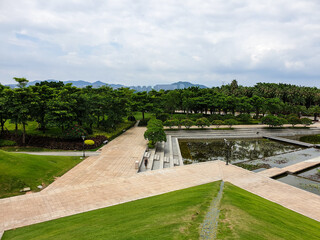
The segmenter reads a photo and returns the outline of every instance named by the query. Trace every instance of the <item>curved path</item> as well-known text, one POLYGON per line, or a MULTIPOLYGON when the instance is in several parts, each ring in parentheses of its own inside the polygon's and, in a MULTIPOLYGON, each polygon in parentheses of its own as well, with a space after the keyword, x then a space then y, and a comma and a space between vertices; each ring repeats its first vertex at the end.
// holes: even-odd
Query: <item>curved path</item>
POLYGON ((172 191, 220 180, 228 181, 237 186, 316 220, 320 222, 320 196, 307 192, 269 178, 232 165, 226 166, 224 162, 216 161, 146 172, 137 174, 133 164, 142 158, 146 145, 143 135, 145 128, 134 127, 103 147, 100 156, 89 157, 41 192, 4 199, 0 199, 0 232, 6 230, 50 220, 113 205, 172 191))

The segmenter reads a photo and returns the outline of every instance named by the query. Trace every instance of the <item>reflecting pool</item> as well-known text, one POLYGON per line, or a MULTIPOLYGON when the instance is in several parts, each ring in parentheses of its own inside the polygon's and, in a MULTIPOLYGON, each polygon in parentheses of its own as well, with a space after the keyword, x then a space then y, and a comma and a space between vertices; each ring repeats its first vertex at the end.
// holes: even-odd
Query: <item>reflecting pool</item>
POLYGON ((314 169, 310 170, 309 170, 302 173, 295 175, 297 174, 292 175, 290 174, 282 176, 275 178, 277 180, 285 183, 298 188, 320 195, 320 182, 315 180, 315 179, 319 179, 320 181, 320 175, 317 174, 317 168, 314 169))
MULTIPOLYGON (((257 139, 228 139, 226 143, 223 139, 179 139, 179 144, 182 156, 185 164, 189 164, 217 160, 226 161, 227 156, 231 163, 237 163, 259 159, 264 159, 273 156, 286 153, 304 149, 305 148, 289 144, 259 138, 257 139)), ((253 170, 257 168, 269 168, 268 163, 260 162, 257 167, 249 170, 253 170)), ((251 162, 246 162, 247 166, 251 162)))

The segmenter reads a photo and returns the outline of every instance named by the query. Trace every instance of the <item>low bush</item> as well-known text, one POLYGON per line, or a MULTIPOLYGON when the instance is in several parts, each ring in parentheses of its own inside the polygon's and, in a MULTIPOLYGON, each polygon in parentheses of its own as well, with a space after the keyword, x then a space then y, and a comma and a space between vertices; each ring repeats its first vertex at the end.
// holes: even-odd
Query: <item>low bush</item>
POLYGON ((150 119, 151 118, 147 118, 140 120, 140 121, 138 125, 139 126, 147 126, 148 122, 150 119))
POLYGON ((65 136, 63 136, 67 139, 81 139, 82 136, 88 136, 88 134, 86 130, 80 126, 78 125, 74 125, 65 131, 65 136))
POLYGON ((224 125, 224 121, 220 120, 215 120, 211 122, 213 123, 212 124, 216 126, 218 128, 222 125, 224 125))
POLYGON ((179 125, 179 121, 176 119, 168 119, 170 120, 166 120, 164 123, 164 126, 166 126, 171 128, 175 126, 178 126, 179 125))
POLYGON ((195 124, 192 120, 188 119, 185 119, 181 121, 181 124, 187 128, 188 129, 195 124))
POLYGON ((313 122, 311 119, 307 118, 301 118, 300 121, 301 119, 301 124, 302 124, 306 127, 312 124, 313 122))
POLYGON ((261 120, 262 124, 270 125, 268 126, 270 127, 277 127, 281 126, 287 122, 285 119, 277 117, 278 116, 268 115, 264 117, 261 120))
POLYGON ((236 119, 242 122, 243 123, 251 123, 249 122, 253 119, 252 118, 250 114, 242 113, 243 114, 238 114, 240 115, 236 116, 236 119))
POLYGON ((155 117, 163 122, 167 121, 170 117, 171 116, 167 113, 162 113, 158 115, 155 117))
POLYGON ((239 122, 234 119, 228 119, 223 122, 230 127, 229 128, 233 127, 231 126, 233 125, 237 125, 238 123, 239 122))
POLYGON ((208 126, 209 128, 210 124, 210 123, 208 119, 204 117, 202 118, 197 119, 195 123, 197 127, 198 125, 199 129, 200 127, 203 128, 206 126, 208 126))
POLYGON ((194 114, 190 115, 190 119, 194 121, 195 121, 200 118, 203 118, 203 114, 201 113, 196 113, 198 114, 194 114))
POLYGON ((15 142, 15 141, 3 139, 0 139, 0 147, 7 146, 14 146, 18 144, 15 142))
POLYGON ((208 118, 210 122, 213 122, 215 120, 223 120, 223 116, 218 114, 213 114, 208 117, 208 118))
POLYGON ((89 146, 94 145, 94 141, 90 139, 86 140, 84 142, 85 145, 91 145, 89 146))
POLYGON ((306 136, 299 137, 301 138, 299 139, 300 141, 309 143, 314 144, 320 144, 320 135, 310 135, 306 136))
POLYGON ((131 121, 135 122, 136 120, 137 119, 133 116, 129 116, 127 119, 129 120, 127 121, 131 121))
POLYGON ((293 127, 298 124, 301 124, 301 119, 300 119, 296 116, 292 115, 287 118, 287 122, 293 126, 291 127, 293 127))

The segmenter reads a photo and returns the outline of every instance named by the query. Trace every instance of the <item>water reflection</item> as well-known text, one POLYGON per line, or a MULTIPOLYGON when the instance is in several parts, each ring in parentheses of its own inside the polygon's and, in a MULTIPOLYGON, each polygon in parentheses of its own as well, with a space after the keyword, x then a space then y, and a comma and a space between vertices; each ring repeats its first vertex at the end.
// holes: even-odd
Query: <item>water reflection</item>
POLYGON ((182 155, 184 159, 184 163, 187 164, 216 160, 220 160, 225 161, 228 153, 229 157, 229 161, 232 163, 236 163, 249 160, 260 159, 272 156, 294 151, 303 149, 294 145, 277 142, 265 139, 228 139, 230 146, 228 147, 226 143, 222 139, 216 140, 218 139, 211 140, 208 139, 204 140, 184 139, 180 139, 179 143, 182 155))

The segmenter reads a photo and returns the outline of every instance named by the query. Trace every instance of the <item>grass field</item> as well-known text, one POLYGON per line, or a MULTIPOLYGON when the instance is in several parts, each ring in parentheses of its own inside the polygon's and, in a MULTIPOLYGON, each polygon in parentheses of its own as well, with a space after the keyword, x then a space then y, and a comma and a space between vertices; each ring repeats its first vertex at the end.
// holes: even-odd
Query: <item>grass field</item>
POLYGON ((257 240, 268 239, 272 240, 283 239, 293 240, 295 239, 300 240, 304 239, 308 240, 315 239, 320 239, 320 223, 283 207, 279 205, 252 194, 229 183, 226 183, 224 189, 223 197, 221 201, 221 209, 217 239, 225 240, 242 239, 250 239, 257 240))
POLYGON ((21 194, 19 190, 25 187, 30 187, 32 191, 38 191, 37 186, 42 184, 46 186, 55 180, 54 178, 62 175, 81 161, 79 157, 51 156, 40 156, 25 154, 11 153, 0 150, 0 198, 13 196, 21 194))
MULTIPOLYGON (((173 192, 93 211, 8 231, 4 233, 3 240, 12 239, 108 239, 114 240, 127 239, 199 239, 199 226, 203 220, 211 200, 218 193, 220 182, 211 183, 173 192)), ((231 184, 225 183, 218 229, 217 239, 236 239, 251 240, 268 239, 272 240, 281 239, 304 239, 308 240, 320 238, 320 223, 238 188, 231 184)))
MULTIPOLYGON (((136 112, 135 111, 134 116, 136 119, 137 120, 142 120, 142 113, 140 112, 136 112)), ((146 119, 150 118, 154 116, 154 114, 150 113, 145 113, 144 115, 145 119, 146 119)))

